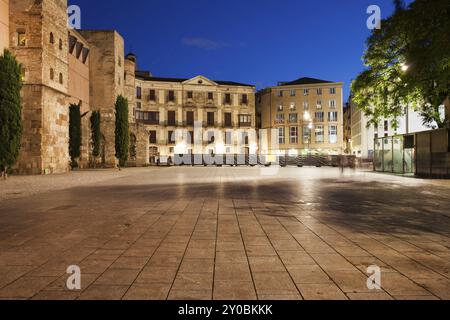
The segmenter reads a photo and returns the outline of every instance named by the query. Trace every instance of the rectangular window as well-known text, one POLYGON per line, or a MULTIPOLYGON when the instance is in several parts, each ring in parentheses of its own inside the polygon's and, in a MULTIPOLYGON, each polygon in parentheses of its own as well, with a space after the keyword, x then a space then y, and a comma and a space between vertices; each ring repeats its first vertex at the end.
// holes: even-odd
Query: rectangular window
POLYGON ((316 112, 315 115, 315 121, 318 122, 323 122, 324 120, 324 112, 316 112))
POLYGON ((311 130, 309 126, 303 126, 303 142, 304 144, 308 144, 311 143, 311 130))
POLYGON ((290 143, 293 144, 297 144, 298 142, 298 127, 294 126, 296 127, 292 126, 294 127, 290 127, 290 143))
POLYGON ((154 89, 150 89, 149 94, 149 101, 156 101, 156 91, 154 89))
POLYGON ((336 108, 336 100, 330 100, 329 103, 329 108, 334 109, 336 108))
POLYGON ((208 100, 213 100, 214 99, 214 95, 213 92, 208 92, 208 100))
POLYGON ((207 125, 210 126, 214 126, 215 124, 215 116, 214 112, 208 112, 207 115, 207 125))
POLYGON ((148 114, 148 119, 156 124, 159 124, 159 112, 150 112, 146 113, 148 114))
POLYGON ((141 87, 137 87, 136 90, 136 97, 137 99, 141 99, 142 97, 142 91, 141 87))
POLYGON ((336 112, 328 112, 328 121, 333 122, 339 121, 338 120, 338 113, 336 112))
POLYGON ((389 131, 389 124, 388 120, 385 120, 384 123, 384 131, 389 131))
POLYGON ((309 108, 309 103, 307 102, 303 102, 303 106, 304 110, 308 110, 309 108))
POLYGON ((188 140, 187 138, 188 143, 193 144, 194 144, 194 133, 193 131, 189 131, 188 134, 188 140))
POLYGON ((150 132, 149 130, 149 143, 152 144, 156 144, 157 142, 157 132, 155 130, 151 130, 150 132))
POLYGON ((321 100, 317 100, 317 106, 316 104, 317 109, 322 109, 322 101, 321 100))
POLYGON ((168 125, 171 126, 175 126, 176 124, 176 115, 175 111, 168 111, 168 125))
POLYGON ((189 99, 193 99, 193 92, 192 91, 188 91, 187 94, 187 98, 189 99))
POLYGON ((298 114, 296 113, 293 113, 289 114, 289 122, 292 123, 297 123, 298 121, 298 114))
POLYGON ((303 89, 303 96, 308 96, 309 94, 309 89, 303 89))
POLYGON ((336 94, 336 88, 330 88, 330 94, 336 94))
POLYGON ((243 105, 247 105, 248 103, 248 96, 247 94, 243 94, 242 97, 242 103, 243 105))
POLYGON ((292 89, 290 92, 291 97, 296 96, 296 90, 292 89))
POLYGON ((251 115, 239 115, 239 121, 240 125, 249 126, 251 126, 251 115))
POLYGON ((290 111, 295 111, 296 109, 296 105, 293 101, 290 105, 290 111))
POLYGON ((141 109, 141 102, 136 102, 136 107, 137 109, 141 109))
POLYGON ((278 97, 283 97, 283 91, 281 90, 279 91, 278 92, 278 97))
POLYGON ((175 136, 174 131, 168 131, 168 143, 170 144, 174 144, 175 142, 175 136))
POLYGON ((175 92, 172 90, 170 90, 168 94, 168 101, 171 102, 175 102, 175 92))
POLYGON ((278 110, 279 112, 283 111, 283 106, 281 105, 278 106, 278 110))
POLYGON ((322 90, 323 89, 319 88, 317 90, 317 95, 322 95, 322 90))
POLYGON ((276 116, 276 124, 283 124, 285 119, 284 114, 280 113, 279 112, 276 116))
POLYGON ((26 36, 25 32, 18 32, 18 41, 17 45, 20 46, 26 46, 26 36))
POLYGON ((285 144, 285 136, 284 127, 282 128, 278 128, 278 140, 279 144, 285 144))
POLYGON ((323 143, 324 141, 324 127, 322 125, 318 125, 316 126, 315 135, 316 135, 315 138, 317 143, 323 143))
POLYGON ((337 144, 337 126, 335 125, 330 125, 329 128, 329 143, 335 144, 336 142, 337 144))
POLYGON ((194 124, 194 112, 192 111, 187 111, 186 114, 186 125, 191 126, 195 125, 194 124))
POLYGON ((230 93, 226 93, 225 95, 225 99, 224 103, 228 105, 231 105, 231 95, 230 93))
POLYGON ((228 112, 224 114, 224 119, 225 121, 224 120, 225 127, 232 127, 232 114, 228 112))

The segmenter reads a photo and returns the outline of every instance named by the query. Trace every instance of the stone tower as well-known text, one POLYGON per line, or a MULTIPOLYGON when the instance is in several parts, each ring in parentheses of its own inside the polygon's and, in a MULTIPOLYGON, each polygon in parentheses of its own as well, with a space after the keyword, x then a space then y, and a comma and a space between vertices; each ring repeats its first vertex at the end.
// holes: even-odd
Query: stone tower
POLYGON ((11 0, 9 9, 10 31, 10 49, 23 66, 24 84, 22 91, 23 115, 23 122, 24 128, 20 156, 16 169, 19 173, 26 174, 58 173, 67 171, 69 165, 68 142, 68 53, 67 4, 67 0, 11 0))
POLYGON ((124 39, 115 31, 80 30, 80 34, 91 44, 90 59, 90 101, 92 110, 99 110, 101 114, 101 132, 103 136, 103 145, 102 149, 104 150, 103 161, 104 166, 109 167, 115 167, 117 162, 115 155, 115 102, 118 95, 125 95, 124 88, 124 39))

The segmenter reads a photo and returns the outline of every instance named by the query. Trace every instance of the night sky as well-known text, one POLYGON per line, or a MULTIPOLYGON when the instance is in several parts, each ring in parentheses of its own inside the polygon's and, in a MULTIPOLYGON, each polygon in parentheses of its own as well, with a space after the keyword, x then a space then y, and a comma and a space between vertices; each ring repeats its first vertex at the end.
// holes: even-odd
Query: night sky
POLYGON ((69 0, 69 4, 78 4, 82 9, 82 29, 115 29, 125 38, 127 54, 130 50, 137 55, 139 69, 152 71, 153 76, 190 78, 200 74, 215 80, 227 80, 255 84, 258 89, 275 84, 279 81, 290 81, 304 76, 345 82, 345 100, 348 96, 350 83, 363 68, 362 57, 365 46, 365 40, 370 33, 366 26, 368 5, 375 4, 381 7, 383 19, 391 14, 393 10, 392 0, 322 0, 318 1, 294 0, 231 0, 227 1, 199 0, 69 0))

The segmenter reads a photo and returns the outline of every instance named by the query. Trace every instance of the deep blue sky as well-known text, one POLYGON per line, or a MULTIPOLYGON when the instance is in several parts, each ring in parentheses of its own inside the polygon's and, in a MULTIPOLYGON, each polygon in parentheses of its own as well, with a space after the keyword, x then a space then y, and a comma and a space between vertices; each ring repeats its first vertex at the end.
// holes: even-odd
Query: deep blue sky
POLYGON ((82 29, 116 29, 125 39, 127 53, 131 50, 137 55, 139 68, 151 71, 155 76, 188 78, 201 74, 214 80, 227 80, 255 84, 258 89, 275 84, 279 81, 288 81, 304 76, 345 82, 345 100, 348 96, 350 82, 364 68, 361 58, 365 45, 365 40, 370 33, 366 26, 367 15, 366 10, 369 5, 376 4, 380 6, 383 18, 392 14, 393 10, 392 0, 239 0, 103 0, 69 0, 69 4, 78 4, 82 9, 82 29))

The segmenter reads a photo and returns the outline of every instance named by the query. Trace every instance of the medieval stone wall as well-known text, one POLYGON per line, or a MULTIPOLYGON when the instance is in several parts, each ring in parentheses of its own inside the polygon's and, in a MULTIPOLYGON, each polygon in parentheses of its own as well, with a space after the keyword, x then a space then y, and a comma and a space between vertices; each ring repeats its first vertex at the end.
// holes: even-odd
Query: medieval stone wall
POLYGON ((124 42, 122 37, 115 31, 91 31, 83 30, 79 33, 91 44, 90 63, 90 101, 92 110, 99 110, 101 113, 101 131, 104 138, 104 155, 103 159, 105 167, 115 167, 117 163, 115 156, 115 135, 114 131, 115 125, 115 103, 117 96, 124 94, 124 42))

